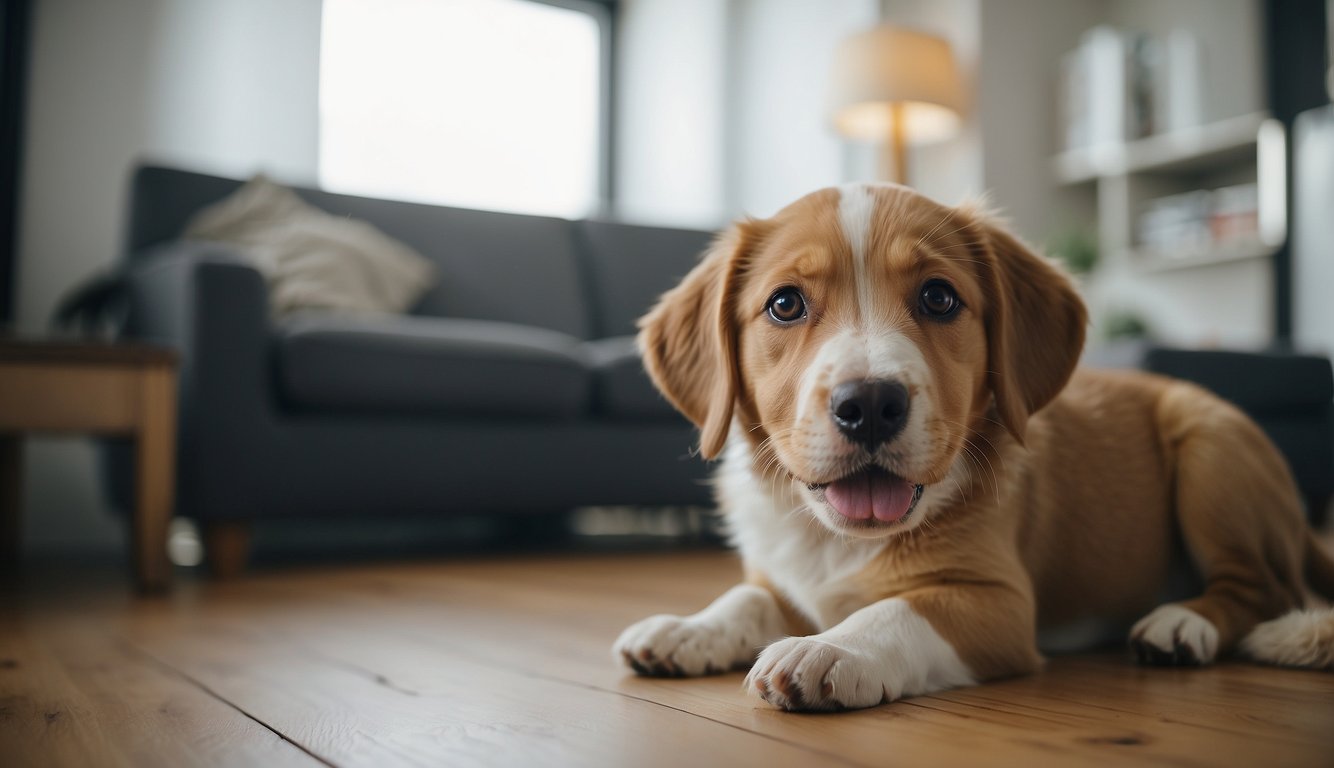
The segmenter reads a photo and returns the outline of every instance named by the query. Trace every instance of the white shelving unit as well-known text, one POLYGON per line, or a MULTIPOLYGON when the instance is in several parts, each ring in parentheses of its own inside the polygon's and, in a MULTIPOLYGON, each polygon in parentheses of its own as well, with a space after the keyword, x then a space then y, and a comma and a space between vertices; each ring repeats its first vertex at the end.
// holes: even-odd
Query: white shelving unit
POLYGON ((1160 272, 1223 264, 1245 260, 1267 258, 1275 252, 1276 248, 1263 242, 1257 238, 1246 238, 1219 245, 1192 249, 1165 254, 1143 248, 1131 249, 1128 254, 1130 261, 1146 272, 1160 272))
MULTIPOLYGON (((1091 239, 1098 247, 1097 267, 1077 277, 1090 310, 1089 344, 1096 345, 1131 318, 1142 322, 1156 341, 1176 346, 1248 348, 1265 345, 1273 334, 1275 279, 1272 255, 1283 238, 1282 221, 1284 178, 1268 176, 1265 155, 1274 148, 1263 79, 1263 4, 1256 0, 1069 0, 1044 10, 1063 37, 1050 45, 1026 44, 1029 31, 1017 26, 1004 41, 989 41, 991 51, 1006 50, 1030 67, 1050 73, 1041 92, 1053 107, 1051 132, 1024 132, 1021 122, 1001 123, 1010 132, 984 131, 991 159, 987 179, 1032 237, 1058 257, 1065 248, 1077 257, 1091 239), (1243 238, 1250 222, 1239 190, 1211 196, 1225 214, 1209 220, 1210 234, 1236 237, 1207 247, 1185 246, 1214 239, 1200 230, 1187 242, 1189 216, 1184 200, 1178 226, 1160 205, 1149 242, 1141 242, 1139 220, 1152 200, 1194 191, 1257 183, 1261 207, 1278 213, 1278 229, 1261 227, 1266 236, 1243 238), (1079 52, 1094 28, 1105 25, 1133 37, 1142 34, 1168 54, 1151 60, 1148 101, 1142 88, 1144 71, 1128 58, 1121 85, 1105 60, 1079 52), (1143 138, 1115 142, 1109 124, 1122 124, 1125 131, 1152 125, 1163 130, 1143 138), (1065 152, 1064 141, 1101 138, 1106 144, 1065 152), (1182 245, 1163 252, 1147 246, 1168 246, 1170 234, 1179 231, 1182 245), (1036 184, 1011 180, 1035 166, 1036 184), (1119 110, 1107 106, 1119 95, 1126 100, 1119 110)), ((998 74, 981 80, 992 87, 1013 87, 1019 68, 999 69, 1006 60, 991 58, 998 74)), ((996 15, 991 30, 1007 18, 1004 11, 984 3, 996 15)))
POLYGON ((1252 113, 1185 130, 1155 135, 1118 145, 1103 145, 1064 152, 1053 159, 1053 169, 1058 183, 1077 184, 1093 181, 1100 177, 1140 172, 1172 172, 1196 170, 1255 158, 1258 131, 1269 116, 1264 113, 1252 113))
POLYGON ((1092 187, 1096 200, 1098 241, 1101 254, 1146 272, 1205 267, 1211 265, 1272 256, 1283 236, 1269 222, 1282 220, 1282 175, 1275 178, 1262 157, 1270 151, 1263 136, 1273 135, 1267 113, 1251 113, 1180 131, 1156 135, 1120 144, 1108 144, 1064 152, 1052 158, 1052 174, 1057 185, 1070 189, 1092 187), (1141 247, 1136 236, 1137 219, 1150 199, 1201 189, 1211 189, 1249 182, 1258 183, 1262 236, 1167 254, 1141 247))

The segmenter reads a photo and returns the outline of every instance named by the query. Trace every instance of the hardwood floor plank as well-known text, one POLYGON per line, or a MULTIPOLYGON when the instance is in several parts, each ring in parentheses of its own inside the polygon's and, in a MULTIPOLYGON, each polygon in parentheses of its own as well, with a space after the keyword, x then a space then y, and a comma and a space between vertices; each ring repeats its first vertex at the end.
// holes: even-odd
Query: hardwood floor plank
POLYGON ((87 618, 19 618, 6 615, 0 637, 0 754, 8 766, 247 766, 320 766, 316 761, 249 718, 186 681, 157 667, 108 635, 87 618))
MULTIPOLYGON (((1334 752, 1334 734, 1329 733, 1334 721, 1334 709, 1329 706, 1307 706, 1311 701, 1334 700, 1334 677, 1316 672, 1270 669, 1238 662, 1225 662, 1212 669, 1169 669, 1136 667, 1118 654, 1051 659, 1048 674, 1034 678, 1006 682, 1005 687, 987 686, 968 692, 970 699, 996 706, 1026 706, 1050 713, 1082 713, 1089 718, 1098 718, 1148 715, 1165 722, 1262 738, 1280 738, 1322 746, 1334 752), (1278 678, 1284 685, 1271 685, 1264 682, 1278 678)), ((947 692, 936 696, 946 699, 960 694, 947 692)))
POLYGON ((17 627, 11 627, 0 635, 0 752, 19 765, 129 765, 124 754, 107 746, 107 737, 98 719, 92 715, 86 698, 69 678, 62 663, 43 647, 43 643, 17 627))
MULTIPOLYGON (((244 613, 219 612, 180 620, 176 615, 138 613, 125 630, 136 647, 212 689, 323 759, 341 766, 441 765, 635 765, 728 764, 766 766, 807 764, 814 759, 846 765, 837 755, 798 748, 663 705, 475 663, 425 663, 421 657, 411 669, 391 670, 323 652, 319 647, 273 631, 267 622, 252 623, 244 613)), ((336 627, 309 623, 316 614, 298 615, 315 637, 336 627)), ((366 618, 342 613, 357 624, 366 618)), ((375 648, 379 639, 363 636, 375 648)))

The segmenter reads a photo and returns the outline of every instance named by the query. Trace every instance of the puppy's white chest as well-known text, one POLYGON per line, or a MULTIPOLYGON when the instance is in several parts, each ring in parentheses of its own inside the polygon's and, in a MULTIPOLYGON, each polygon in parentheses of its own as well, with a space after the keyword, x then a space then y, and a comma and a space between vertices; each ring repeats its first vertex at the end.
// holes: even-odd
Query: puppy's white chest
POLYGON ((751 470, 749 451, 734 441, 729 447, 718 474, 718 487, 734 542, 748 567, 759 571, 799 610, 821 631, 833 626, 868 602, 854 579, 886 546, 885 542, 838 537, 815 520, 795 493, 785 492, 757 479, 751 470))

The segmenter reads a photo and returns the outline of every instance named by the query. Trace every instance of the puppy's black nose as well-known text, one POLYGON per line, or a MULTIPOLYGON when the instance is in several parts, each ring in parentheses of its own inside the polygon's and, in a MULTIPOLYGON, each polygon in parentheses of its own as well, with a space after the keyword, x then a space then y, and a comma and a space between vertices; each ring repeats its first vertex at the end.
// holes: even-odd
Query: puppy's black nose
POLYGON ((882 443, 889 441, 902 430, 908 419, 909 397, 907 387, 896 381, 875 380, 846 382, 837 386, 831 394, 830 409, 832 420, 848 440, 861 445, 868 451, 873 451, 882 443))

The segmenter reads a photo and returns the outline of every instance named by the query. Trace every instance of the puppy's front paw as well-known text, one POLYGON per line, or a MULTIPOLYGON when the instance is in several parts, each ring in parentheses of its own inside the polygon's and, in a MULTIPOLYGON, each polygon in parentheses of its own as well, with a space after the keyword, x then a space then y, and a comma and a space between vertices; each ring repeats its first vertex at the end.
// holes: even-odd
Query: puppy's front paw
POLYGON ((1212 623, 1196 612, 1179 605, 1167 604, 1157 608, 1138 622, 1131 630, 1130 643, 1140 663, 1163 666, 1197 666, 1211 663, 1215 659, 1219 641, 1219 632, 1212 623))
POLYGON ((691 616, 658 615, 643 620, 626 629, 614 644, 613 651, 638 673, 646 675, 687 676, 718 674, 749 663, 762 642, 740 622, 722 622, 691 616))
POLYGON ((831 640, 817 637, 789 637, 771 645, 762 652, 747 678, 746 687, 774 706, 787 710, 802 711, 822 711, 870 707, 893 698, 893 682, 885 679, 886 665, 866 652, 831 640))

